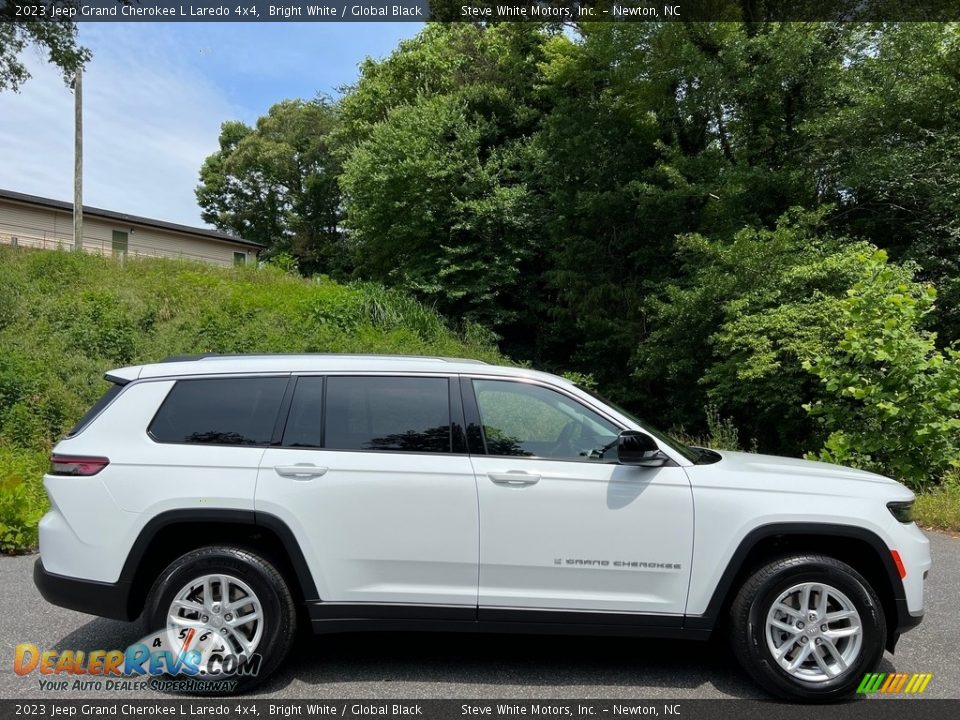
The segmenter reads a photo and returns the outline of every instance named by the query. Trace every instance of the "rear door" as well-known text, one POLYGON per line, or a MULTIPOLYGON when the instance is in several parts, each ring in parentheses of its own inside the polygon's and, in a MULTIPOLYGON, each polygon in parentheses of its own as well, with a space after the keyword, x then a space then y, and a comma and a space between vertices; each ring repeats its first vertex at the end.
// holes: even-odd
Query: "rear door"
POLYGON ((261 463, 256 490, 256 510, 280 517, 297 534, 323 603, 462 606, 472 618, 477 598, 478 552, 478 506, 473 469, 466 451, 459 391, 447 376, 333 375, 326 377, 299 376, 288 412, 281 445, 267 450, 261 463))

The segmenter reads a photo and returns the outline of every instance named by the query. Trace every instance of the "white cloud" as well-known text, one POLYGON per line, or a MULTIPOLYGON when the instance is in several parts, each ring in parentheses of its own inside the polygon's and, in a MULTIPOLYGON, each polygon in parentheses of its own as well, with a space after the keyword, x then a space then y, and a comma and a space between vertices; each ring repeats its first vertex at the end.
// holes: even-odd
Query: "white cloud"
MULTIPOLYGON (((203 159, 217 148, 220 122, 242 114, 204 74, 200 49, 175 29, 152 23, 121 24, 86 24, 81 28, 81 41, 93 50, 94 58, 84 75, 84 204, 103 208, 194 225, 201 223, 194 192, 203 159)), ((32 76, 19 93, 0 93, 0 188, 66 200, 73 198, 73 96, 57 71, 30 53, 27 58, 32 76)))

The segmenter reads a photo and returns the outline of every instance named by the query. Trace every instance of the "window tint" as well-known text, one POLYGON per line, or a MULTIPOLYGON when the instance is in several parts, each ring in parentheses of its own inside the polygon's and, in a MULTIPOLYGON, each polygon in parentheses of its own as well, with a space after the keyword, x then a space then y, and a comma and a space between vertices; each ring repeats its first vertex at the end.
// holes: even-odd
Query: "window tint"
POLYGON ((323 377, 300 377, 297 383, 287 420, 283 438, 283 445, 287 447, 296 447, 319 448, 322 444, 322 425, 323 377))
POLYGON ((281 377, 264 378, 232 378, 181 380, 176 383, 155 417, 149 429, 152 436, 159 442, 228 445, 265 445, 270 444, 279 408, 288 379, 281 377))
POLYGON ((123 385, 113 383, 104 394, 83 416, 71 430, 67 433, 67 437, 71 437, 77 435, 116 397, 122 389, 123 385))
POLYGON ((505 455, 535 457, 553 459, 613 461, 615 452, 611 446, 620 431, 617 427, 582 404, 562 394, 540 386, 518 382, 503 381, 473 380, 488 453, 492 455, 505 455))
POLYGON ((326 449, 355 450, 375 450, 446 453, 451 451, 451 439, 448 380, 443 378, 371 377, 329 377, 327 381, 325 443, 326 449))

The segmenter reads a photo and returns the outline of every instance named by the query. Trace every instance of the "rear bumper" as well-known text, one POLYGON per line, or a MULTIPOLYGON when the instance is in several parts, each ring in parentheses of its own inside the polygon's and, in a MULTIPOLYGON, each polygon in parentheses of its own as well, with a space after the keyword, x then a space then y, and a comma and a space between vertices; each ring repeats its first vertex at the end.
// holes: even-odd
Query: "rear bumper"
POLYGON ((74 578, 47 572, 39 558, 34 565, 33 580, 43 598, 52 604, 80 612, 112 619, 128 621, 135 619, 130 610, 131 583, 123 581, 111 583, 74 578))

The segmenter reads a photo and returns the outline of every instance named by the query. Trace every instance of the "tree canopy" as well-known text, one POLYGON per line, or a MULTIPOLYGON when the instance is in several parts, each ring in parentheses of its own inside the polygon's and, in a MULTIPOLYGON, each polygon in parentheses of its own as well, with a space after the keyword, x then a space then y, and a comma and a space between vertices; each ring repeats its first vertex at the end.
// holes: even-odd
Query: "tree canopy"
POLYGON ((289 100, 276 104, 252 128, 240 122, 228 121, 222 125, 218 151, 207 158, 201 169, 197 197, 204 220, 222 229, 267 246, 266 257, 284 254, 295 256, 303 273, 336 271, 340 266, 340 236, 341 198, 338 185, 339 163, 331 144, 331 135, 336 123, 336 109, 323 98, 311 101, 289 100))
MULTIPOLYGON (((851 348, 842 360, 834 353, 858 317, 848 293, 883 305, 917 285, 937 289, 937 299, 903 320, 907 336, 928 344, 905 366, 916 369, 960 339, 960 156, 960 28, 954 23, 713 22, 709 23, 430 24, 384 59, 363 62, 359 79, 334 102, 317 106, 322 122, 296 122, 283 113, 304 114, 312 104, 292 100, 274 107, 254 128, 225 123, 219 151, 205 163, 198 194, 211 221, 283 250, 314 253, 301 269, 375 280, 411 292, 454 321, 480 322, 498 336, 501 349, 515 359, 574 374, 659 425, 703 432, 705 405, 731 421, 761 449, 790 453, 817 451, 829 440, 837 453, 838 388, 839 364, 867 362, 851 348), (295 188, 311 178, 320 185, 328 214, 300 213, 295 188), (323 161, 313 165, 288 162, 316 144, 323 161), (899 291, 877 263, 908 284, 899 291)), ((917 426, 956 435, 949 402, 937 405, 917 426)), ((928 384, 946 397, 956 375, 944 371, 928 384)), ((878 342, 876 322, 861 331, 878 342)))
POLYGON ((39 20, 34 14, 18 15, 18 11, 44 8, 44 13, 49 3, 37 0, 13 0, 0 7, 0 92, 7 90, 18 91, 30 76, 22 56, 25 49, 31 46, 38 48, 45 52, 48 61, 57 67, 62 72, 65 83, 69 83, 77 71, 90 57, 90 51, 77 44, 77 29, 75 24, 68 20, 39 20))

